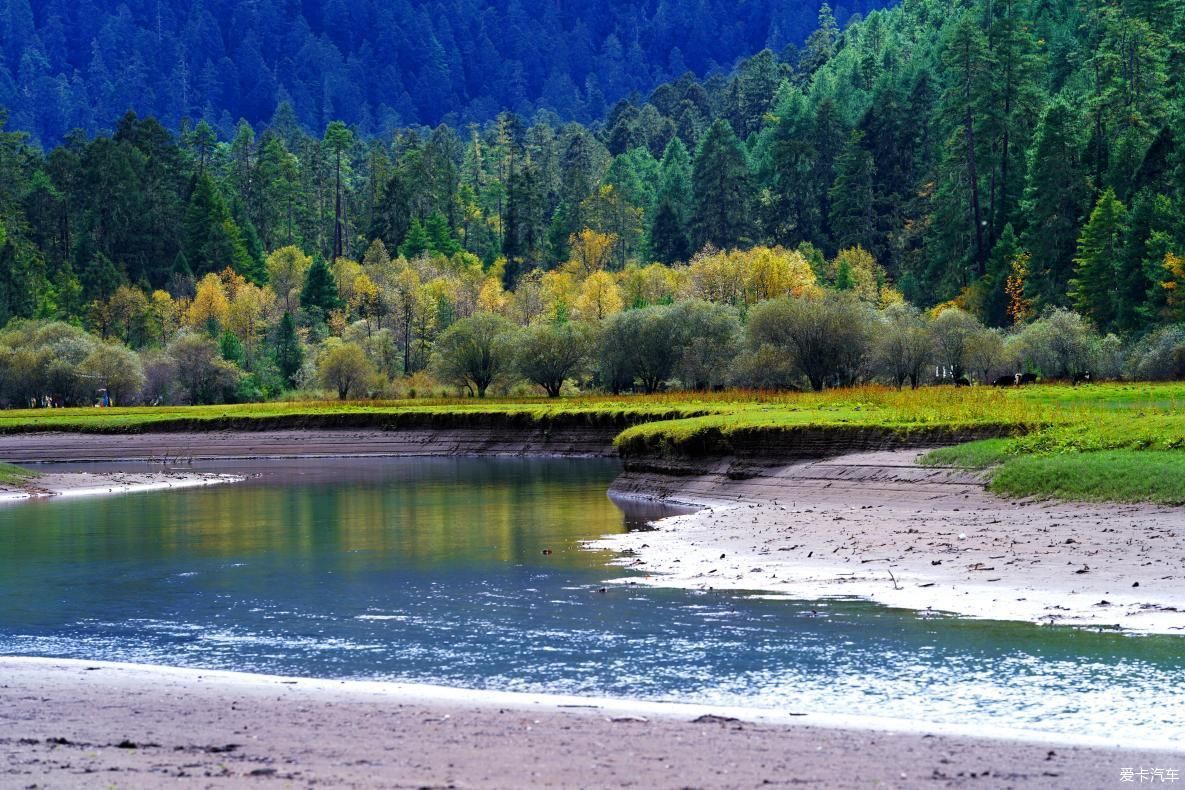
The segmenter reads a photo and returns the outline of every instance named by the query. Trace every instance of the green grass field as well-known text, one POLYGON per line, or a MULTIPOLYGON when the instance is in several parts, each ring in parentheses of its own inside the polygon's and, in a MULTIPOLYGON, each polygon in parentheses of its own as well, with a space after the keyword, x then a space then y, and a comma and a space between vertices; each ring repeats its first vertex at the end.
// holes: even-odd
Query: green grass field
POLYGON ((808 431, 816 435, 868 433, 930 442, 948 435, 990 437, 929 453, 927 463, 991 469, 992 489, 1006 495, 1185 504, 1185 384, 1167 384, 1103 384, 1075 387, 1048 384, 1017 389, 967 388, 931 388, 900 392, 875 386, 818 393, 677 393, 646 396, 500 400, 417 400, 382 402, 290 402, 204 407, 160 407, 0 411, 0 433, 58 430, 110 433, 156 430, 254 430, 272 428, 376 428, 598 425, 620 431, 615 442, 623 455, 654 454, 693 457, 725 453, 745 442, 787 447, 808 431))

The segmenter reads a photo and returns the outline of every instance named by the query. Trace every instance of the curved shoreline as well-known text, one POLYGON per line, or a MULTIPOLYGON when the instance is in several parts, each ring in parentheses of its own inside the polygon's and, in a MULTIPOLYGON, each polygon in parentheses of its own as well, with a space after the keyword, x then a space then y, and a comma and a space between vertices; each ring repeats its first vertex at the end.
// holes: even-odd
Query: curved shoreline
POLYGON ((386 702, 454 705, 549 712, 572 711, 579 715, 633 716, 689 722, 702 716, 735 719, 744 723, 887 733, 931 734, 957 738, 977 738, 1104 749, 1145 749, 1156 751, 1185 753, 1185 743, 1168 740, 1128 739, 1002 727, 963 726, 955 724, 853 714, 801 713, 772 708, 702 704, 671 701, 466 688, 406 681, 345 679, 274 675, 242 671, 31 656, 0 656, 0 671, 74 675, 104 670, 116 672, 133 685, 173 682, 184 685, 213 682, 225 690, 290 691, 313 695, 378 698, 386 702))
POLYGON ((1169 634, 1185 634, 1185 534, 1179 509, 1145 505, 1108 505, 1006 500, 987 493, 981 476, 966 471, 919 466, 917 451, 901 450, 802 462, 766 469, 750 479, 735 480, 727 460, 694 477, 628 472, 614 483, 615 494, 697 506, 700 511, 657 521, 653 532, 625 534, 588 542, 589 547, 623 553, 618 563, 649 575, 627 579, 630 583, 687 588, 762 591, 792 599, 860 598, 921 613, 1169 634))
MULTIPOLYGON (((905 437, 855 430, 832 439, 808 433, 806 445, 777 448, 765 441, 738 456, 691 458, 626 455, 625 472, 612 486, 612 494, 693 505, 701 511, 659 521, 655 532, 625 534, 591 545, 628 554, 621 562, 651 575, 630 580, 660 586, 762 591, 803 600, 854 596, 900 608, 981 618, 1123 629, 1146 633, 1185 634, 1185 534, 1180 510, 1149 505, 1094 505, 1006 500, 988 494, 978 473, 918 466, 916 450, 900 449, 905 437), (887 445, 896 449, 850 454, 855 449, 887 445)), ((37 433, 0 435, 0 458, 12 462, 155 461, 317 457, 412 456, 613 457, 617 427, 607 425, 367 430, 341 429, 112 434, 37 433)), ((179 469, 176 478, 154 488, 209 483, 199 475, 179 469)), ((105 484, 81 487, 97 493, 119 488, 105 484)), ((940 437, 925 434, 918 439, 927 447, 940 437)))
POLYGON ((150 787, 188 777, 206 786, 234 785, 260 777, 349 787, 462 785, 492 787, 535 785, 570 787, 649 786, 747 787, 791 781, 830 787, 899 787, 960 785, 974 776, 976 787, 1110 787, 1126 767, 1179 765, 1181 744, 1115 743, 1104 739, 1002 731, 988 733, 854 717, 795 716, 790 712, 458 689, 413 684, 288 678, 221 671, 50 659, 0 657, 0 784, 34 779, 72 785, 99 773, 123 787, 150 787))
MULTIPOLYGON (((241 673, 54 659, 0 657, 0 785, 34 777, 74 785, 93 772, 118 775, 120 786, 153 787, 180 777, 219 787, 267 777, 350 786, 467 784, 481 786, 670 786, 739 787, 793 780, 834 787, 961 785, 974 775, 976 787, 1110 787, 1123 768, 1179 765, 1181 744, 1141 742, 863 717, 638 701, 478 691, 413 684, 282 678, 241 673)), ((963 579, 974 571, 926 582, 951 564, 914 569, 896 564, 952 556, 969 562, 1001 535, 1015 535, 1015 525, 990 516, 1002 502, 984 492, 981 480, 964 472, 918 467, 912 451, 900 451, 746 469, 739 480, 734 458, 703 463, 697 474, 675 476, 629 470, 614 483, 613 494, 694 503, 705 510, 660 521, 657 528, 597 544, 626 553, 621 561, 652 574, 629 581, 654 585, 762 590, 803 598, 855 595, 924 610, 925 598, 890 599, 885 592, 985 600, 983 610, 962 613, 1003 619, 1002 578, 976 586, 963 579), (966 538, 928 547, 920 527, 882 528, 895 509, 942 523, 984 519, 966 538), (883 550, 896 532, 911 536, 895 555, 879 551, 864 579, 850 571, 866 548, 853 543, 863 535, 880 541, 883 550), (849 549, 816 566, 783 559, 804 552, 808 538, 829 548, 838 540, 849 549)), ((368 455, 495 455, 608 456, 612 449, 588 436, 558 446, 541 437, 440 434, 441 433, 294 432, 195 435, 187 449, 193 459, 368 455)), ((62 437, 39 449, 44 462, 85 454, 127 461, 130 446, 93 435, 62 437)), ((1179 523, 1180 511, 1132 506, 1104 509, 1106 516, 1128 518, 1126 529, 1147 531, 1148 514, 1179 523)), ((1026 513, 1053 513, 1091 531, 1081 506, 1004 502, 1026 513)), ((1178 612, 1145 613, 1126 628, 1173 633, 1178 612)), ((1067 553, 1097 551, 1093 543, 1057 543, 1051 536, 1040 547, 1054 564, 1067 553)), ((1051 596, 1082 596, 1104 573, 1074 575, 1078 590, 1046 590, 1051 596)), ((1139 589, 1154 601, 1165 591, 1149 583, 1139 589)), ((0 455, 11 456, 11 437, 0 437, 0 455)), ((1171 539, 1161 535, 1152 545, 1163 553, 1171 539)), ((1108 534, 1096 536, 1123 549, 1124 542, 1108 534)), ((1045 572, 1035 580, 1049 587, 1055 576, 1045 572)), ((141 450, 153 450, 151 435, 139 440, 141 450)))
POLYGON ((238 475, 205 473, 171 469, 158 472, 58 472, 36 476, 17 484, 0 486, 0 505, 38 500, 135 493, 213 486, 241 482, 244 478, 238 475))

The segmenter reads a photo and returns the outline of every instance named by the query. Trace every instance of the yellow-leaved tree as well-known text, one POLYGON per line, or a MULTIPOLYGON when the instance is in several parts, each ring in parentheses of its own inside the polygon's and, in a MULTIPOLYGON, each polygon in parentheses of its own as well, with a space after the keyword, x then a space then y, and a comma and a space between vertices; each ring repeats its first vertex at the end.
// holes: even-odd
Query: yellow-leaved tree
POLYGON ((1026 282, 1029 274, 1030 254, 1026 251, 1020 251, 1010 262, 1010 270, 1005 282, 1005 292, 1007 300, 1006 314, 1014 324, 1022 324, 1032 318, 1034 313, 1031 299, 1025 298, 1026 282))
POLYGON ((217 274, 209 273, 199 281, 194 297, 185 314, 185 322, 188 327, 196 331, 203 331, 215 336, 226 326, 230 305, 223 281, 217 274))
POLYGON ((488 276, 482 281, 477 299, 477 310, 481 312, 494 313, 502 315, 506 313, 510 300, 510 295, 504 290, 500 277, 488 276))
POLYGON ((368 337, 372 336, 374 329, 380 327, 382 315, 382 300, 378 286, 369 275, 363 272, 356 275, 351 289, 348 304, 350 310, 365 322, 368 337))
POLYGON ((244 280, 235 287, 233 294, 229 299, 226 321, 226 326, 240 341, 249 362, 256 360, 268 325, 278 317, 273 315, 276 299, 274 292, 268 286, 260 287, 244 280))
POLYGON ((297 247, 289 245, 275 250, 267 257, 266 264, 269 283, 278 297, 283 303, 285 312, 293 312, 299 302, 299 293, 304 281, 305 276, 312 263, 312 259, 306 255, 297 247))
POLYGON ((1166 301, 1169 309, 1177 320, 1185 319, 1185 258, 1170 251, 1165 254, 1163 265, 1166 276, 1161 284, 1166 294, 1166 301))
POLYGON ((575 279, 570 273, 562 271, 548 271, 541 277, 541 293, 544 306, 543 317, 546 320, 565 321, 571 316, 577 288, 575 279))
POLYGON ((653 263, 644 267, 635 265, 628 266, 622 273, 620 282, 624 302, 631 307, 640 307, 671 302, 690 293, 692 288, 688 267, 672 268, 659 263, 653 263))
POLYGON ((800 252, 779 247, 772 248, 759 246, 744 252, 735 253, 741 258, 745 284, 745 304, 751 305, 761 301, 788 296, 800 297, 819 293, 819 288, 815 274, 808 261, 800 252))
POLYGON ((740 305, 744 303, 745 277, 742 259, 738 255, 708 247, 695 256, 689 264, 689 269, 694 295, 706 301, 723 304, 740 305))
POLYGON ((566 267, 577 277, 583 278, 604 270, 609 267, 618 239, 617 234, 600 232, 586 228, 569 237, 570 256, 566 267))
POLYGON ((602 271, 593 274, 586 278, 580 287, 580 291, 575 301, 574 309, 576 318, 587 321, 600 321, 621 311, 624 305, 621 289, 612 275, 602 271))
POLYGON ((163 346, 172 341, 180 327, 182 315, 178 304, 168 292, 163 290, 154 290, 149 299, 148 322, 148 335, 150 343, 163 346))
POLYGON ((841 250, 828 266, 828 274, 833 286, 838 290, 851 292, 864 302, 881 308, 904 302, 903 295, 889 284, 887 273, 871 253, 862 247, 858 246, 841 250))
POLYGON ((694 294, 707 301, 743 307, 747 307, 762 301, 788 296, 817 295, 820 291, 814 271, 807 260, 800 252, 778 247, 757 246, 747 250, 720 251, 709 249, 696 256, 689 267, 694 294))

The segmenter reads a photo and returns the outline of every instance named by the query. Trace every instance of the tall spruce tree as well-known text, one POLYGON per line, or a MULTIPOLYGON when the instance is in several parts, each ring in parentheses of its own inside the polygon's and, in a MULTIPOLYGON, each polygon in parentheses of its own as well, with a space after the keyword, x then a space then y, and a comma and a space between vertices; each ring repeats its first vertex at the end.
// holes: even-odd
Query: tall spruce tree
POLYGON ((652 259, 668 265, 687 261, 692 253, 684 223, 680 220, 679 213, 670 199, 663 199, 654 213, 654 219, 650 232, 650 247, 652 259))
POLYGON ((873 189, 875 166, 871 155, 863 146, 864 132, 853 129, 836 163, 836 179, 830 191, 831 213, 830 222, 837 246, 841 248, 860 246, 876 254, 876 220, 873 189))
POLYGON ((1035 295, 1043 304, 1064 304, 1072 268, 1078 230, 1088 198, 1088 182, 1081 155, 1080 118, 1067 99, 1058 97, 1047 107, 1038 124, 1030 150, 1025 194, 1022 210, 1027 223, 1023 236, 1024 246, 1032 255, 1032 269, 1035 295))
POLYGON ((1124 244, 1127 233, 1127 210, 1109 187, 1099 199, 1080 237, 1075 262, 1075 276, 1071 281, 1070 295, 1077 310, 1105 331, 1111 328, 1116 318, 1119 295, 1119 267, 1124 255, 1124 244))
POLYGON ((950 124, 951 132, 946 144, 947 177, 962 184, 962 190, 952 189, 945 193, 951 199, 964 199, 962 226, 968 229, 967 236, 972 242, 971 255, 975 273, 981 277, 985 272, 988 255, 988 232, 981 193, 980 168, 980 152, 976 136, 986 99, 987 88, 991 78, 991 63, 986 42, 973 14, 966 11, 949 32, 943 46, 942 57, 946 86, 941 102, 942 117, 950 124))
POLYGON ((234 221, 224 199, 209 175, 198 174, 184 218, 184 242, 183 253, 195 276, 218 271, 228 267, 253 279, 259 279, 258 261, 253 261, 239 227, 234 221))
POLYGON ((564 209, 564 222, 557 232, 565 240, 571 235, 578 232, 588 226, 582 208, 583 202, 595 191, 597 176, 595 170, 593 149, 595 142, 588 133, 581 129, 573 133, 562 158, 560 197, 560 203, 564 209))
POLYGON ((694 198, 692 182, 692 162, 687 148, 679 138, 674 138, 667 145, 660 163, 659 183, 655 202, 656 206, 664 200, 668 200, 683 224, 689 222, 694 210, 694 198))
POLYGON ((1009 296, 1006 289, 1014 261, 1023 250, 1011 224, 1007 224, 993 248, 987 267, 987 274, 982 283, 981 312, 985 323, 991 326, 1003 327, 1010 323, 1009 309, 1009 296))
POLYGON ((300 305, 307 310, 314 322, 324 321, 332 311, 339 309, 343 306, 335 279, 325 260, 317 255, 307 272, 300 296, 300 305))
POLYGON ((693 171, 693 185, 696 202, 692 225, 695 245, 697 249, 710 244, 721 249, 737 248, 750 241, 753 228, 751 208, 753 196, 749 170, 744 150, 728 122, 721 119, 713 123, 701 142, 696 154, 693 171))
POLYGON ((285 312, 276 329, 273 349, 276 366, 287 387, 295 387, 297 383, 296 378, 303 365, 304 359, 304 354, 302 345, 296 331, 296 324, 290 312, 285 312))
POLYGON ((342 121, 333 121, 327 127, 324 141, 334 158, 335 188, 333 243, 333 261, 345 255, 345 236, 343 196, 343 156, 353 142, 353 135, 342 121))
POLYGON ((399 254, 406 259, 412 260, 427 252, 433 251, 432 239, 424 225, 418 220, 413 220, 410 228, 403 242, 398 249, 399 254))
POLYGON ((674 138, 667 144, 659 168, 658 184, 653 204, 647 209, 650 223, 647 234, 650 254, 653 259, 666 263, 688 260, 690 252, 690 242, 688 236, 688 226, 694 210, 691 159, 686 147, 680 139, 674 138))
POLYGON ((1043 97, 1038 83, 1043 65, 1029 21, 1025 17, 1019 0, 1003 0, 988 7, 997 17, 990 20, 987 40, 993 77, 988 84, 987 112, 982 120, 983 128, 982 136, 995 160, 989 198, 989 241, 994 243, 1008 222, 1023 191, 1024 152, 1030 141, 1043 97))
POLYGON ((806 96, 798 89, 785 86, 774 110, 774 123, 768 134, 762 163, 764 179, 769 188, 769 199, 763 207, 763 224, 769 237, 776 243, 788 245, 805 240, 819 241, 822 236, 823 219, 813 176, 818 153, 812 128, 814 121, 806 96))
POLYGON ((1115 324, 1120 331, 1133 332, 1160 319, 1167 298, 1163 287, 1165 254, 1175 249, 1185 249, 1185 243, 1175 238, 1175 232, 1181 224, 1181 214, 1168 196, 1144 190, 1137 194, 1128 217, 1128 227, 1123 256, 1118 265, 1118 285, 1115 324))
POLYGON ((831 96, 825 96, 815 104, 813 122, 810 133, 813 154, 810 158, 810 173, 807 188, 810 194, 808 218, 818 217, 819 222, 816 227, 809 227, 809 233, 804 234, 804 239, 826 250, 837 251, 832 241, 827 221, 830 216, 830 200, 829 191, 835 180, 835 163, 842 148, 847 131, 836 102, 831 96))
POLYGON ((528 159, 515 166, 510 175, 505 217, 503 251, 509 261, 506 271, 507 284, 511 286, 530 264, 540 262, 545 239, 544 197, 541 193, 538 168, 528 159))

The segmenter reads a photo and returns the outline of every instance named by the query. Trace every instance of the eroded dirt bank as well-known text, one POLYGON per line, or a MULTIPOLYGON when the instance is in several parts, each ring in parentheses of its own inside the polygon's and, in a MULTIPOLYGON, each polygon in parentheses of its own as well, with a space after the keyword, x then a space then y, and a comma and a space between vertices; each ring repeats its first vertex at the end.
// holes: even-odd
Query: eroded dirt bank
POLYGON ((1117 786, 1122 768, 1180 765, 1180 753, 968 737, 943 734, 848 729, 772 723, 734 713, 722 719, 690 706, 672 706, 666 711, 603 700, 569 700, 376 684, 314 681, 56 660, 0 658, 0 787, 236 787, 281 782, 283 786, 382 787, 545 787, 734 788, 794 786, 837 788, 1105 788, 1117 786))
POLYGON ((499 428, 417 429, 384 430, 376 429, 294 429, 286 430, 134 433, 130 434, 40 433, 0 435, 0 460, 16 463, 88 461, 160 461, 171 463, 202 459, 234 459, 294 457, 429 456, 462 455, 588 457, 604 457, 616 454, 611 444, 620 427, 528 427, 509 425, 499 428))
POLYGON ((615 536, 593 545, 627 553, 621 563, 652 574, 643 580, 654 585, 699 588, 765 590, 805 600, 831 596, 857 596, 894 606, 988 618, 1113 627, 1165 633, 1185 633, 1185 510, 1144 505, 1095 505, 1005 500, 987 493, 980 477, 963 471, 920 467, 916 449, 853 455, 762 469, 758 475, 737 481, 735 464, 724 460, 696 475, 673 476, 629 471, 613 485, 618 496, 641 496, 706 506, 701 512, 662 520, 656 531, 615 536))

